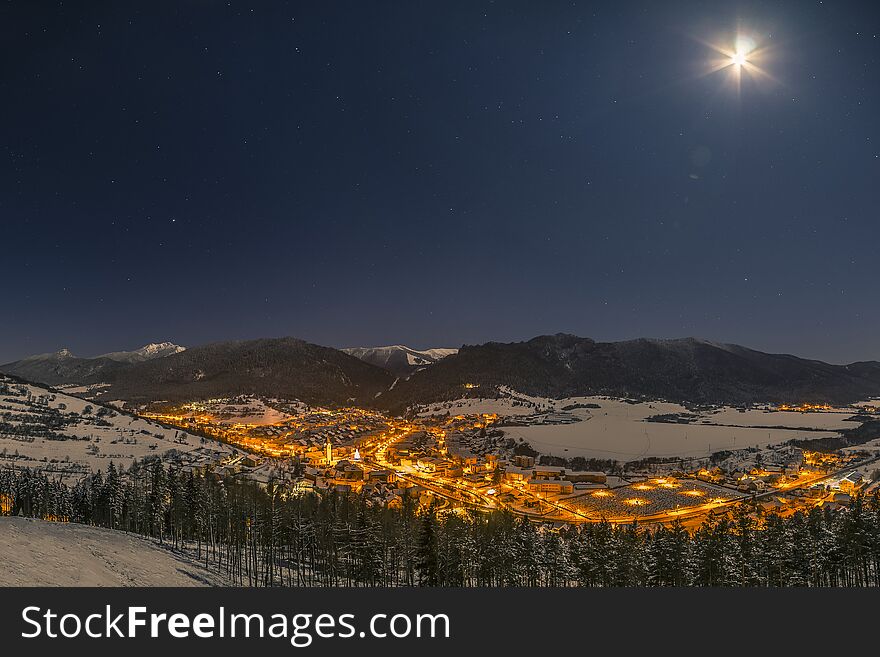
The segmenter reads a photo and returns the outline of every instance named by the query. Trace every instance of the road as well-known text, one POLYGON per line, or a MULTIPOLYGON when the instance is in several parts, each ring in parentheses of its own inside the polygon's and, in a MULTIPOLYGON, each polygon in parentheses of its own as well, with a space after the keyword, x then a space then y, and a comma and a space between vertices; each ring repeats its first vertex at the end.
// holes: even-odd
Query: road
MULTIPOLYGON (((508 489, 529 497, 538 504, 538 510, 531 510, 520 506, 514 507, 487 493, 459 480, 445 477, 432 477, 401 469, 385 460, 385 454, 389 445, 407 435, 403 433, 380 440, 378 445, 365 446, 363 464, 369 468, 395 471, 400 479, 421 487, 443 498, 466 507, 488 512, 504 508, 536 520, 559 521, 571 523, 598 522, 602 519, 591 513, 565 504, 565 500, 551 500, 506 483, 495 487, 500 490, 508 489), (542 511, 541 507, 549 507, 542 511)), ((736 497, 722 501, 715 501, 692 507, 670 510, 646 516, 632 516, 606 519, 613 524, 629 524, 636 520, 643 524, 667 524, 677 519, 688 522, 703 518, 711 512, 731 507, 747 499, 762 500, 793 490, 805 488, 817 483, 838 477, 856 468, 863 467, 880 460, 879 456, 803 480, 795 480, 791 485, 773 489, 754 495, 736 497)))

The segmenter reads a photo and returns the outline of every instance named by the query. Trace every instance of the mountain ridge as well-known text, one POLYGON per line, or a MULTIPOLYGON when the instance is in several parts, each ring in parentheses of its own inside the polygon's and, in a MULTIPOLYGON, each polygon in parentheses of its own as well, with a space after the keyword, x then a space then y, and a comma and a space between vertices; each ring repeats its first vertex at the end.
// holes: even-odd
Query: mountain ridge
POLYGON ((527 394, 554 398, 597 395, 662 399, 700 403, 804 402, 849 403, 880 395, 880 363, 869 361, 844 365, 835 365, 786 354, 768 354, 737 345, 717 343, 695 338, 685 338, 661 340, 644 338, 606 343, 567 334, 537 336, 527 341, 510 343, 490 342, 480 345, 465 345, 455 354, 399 383, 383 397, 382 404, 397 411, 410 405, 478 395, 491 397, 496 386, 505 385, 527 394))
POLYGON ((317 345, 292 337, 219 342, 195 347, 161 358, 135 363, 109 373, 104 382, 110 385, 106 395, 138 403, 162 400, 178 401, 247 395, 298 399, 307 403, 325 405, 366 404, 393 384, 393 374, 333 348, 317 345))
POLYGON ((648 337, 609 343, 562 333, 511 343, 490 342, 453 349, 413 350, 404 345, 338 350, 290 337, 214 343, 186 349, 171 344, 155 343, 151 352, 178 351, 146 360, 114 360, 105 356, 83 360, 66 351, 34 356, 0 367, 2 372, 48 385, 104 383, 100 394, 137 403, 233 396, 247 394, 293 398, 318 405, 364 404, 400 413, 410 406, 470 396, 494 397, 499 386, 506 386, 527 394, 554 398, 603 395, 700 403, 812 402, 849 403, 880 396, 880 361, 863 361, 838 366, 788 354, 770 354, 738 345, 693 338, 657 339, 648 337))
POLYGON ((419 350, 398 344, 394 345, 375 347, 357 347, 345 348, 341 351, 377 366, 382 367, 400 376, 405 376, 436 363, 444 357, 457 353, 458 348, 434 348, 419 350))
POLYGON ((0 372, 20 377, 27 380, 52 386, 86 383, 97 383, 97 378, 124 368, 128 364, 160 358, 186 349, 169 341, 160 343, 151 343, 132 351, 113 352, 89 358, 76 356, 66 346, 55 352, 32 355, 19 360, 0 365, 0 372))
POLYGON ((119 351, 102 354, 97 357, 126 362, 139 362, 164 357, 185 351, 186 347, 181 346, 171 342, 162 342, 158 343, 150 343, 134 350, 128 351, 119 351))

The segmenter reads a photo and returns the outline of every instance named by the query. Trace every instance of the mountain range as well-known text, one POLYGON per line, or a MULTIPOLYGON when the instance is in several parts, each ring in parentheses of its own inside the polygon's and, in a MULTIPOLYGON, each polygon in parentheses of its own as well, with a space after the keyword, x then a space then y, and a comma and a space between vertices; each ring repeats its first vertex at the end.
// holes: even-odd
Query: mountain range
POLYGON ((700 403, 807 402, 849 403, 880 395, 880 362, 870 362, 836 365, 783 354, 770 354, 731 344, 722 344, 694 338, 664 340, 646 339, 604 343, 572 335, 558 334, 541 336, 525 342, 511 343, 490 342, 482 345, 466 346, 427 369, 416 373, 384 395, 383 403, 390 408, 404 408, 410 405, 476 395, 490 396, 497 386, 504 385, 526 394, 556 398, 595 395, 660 399, 700 403))
POLYGON ((104 396, 140 403, 161 400, 178 401, 235 396, 244 394, 300 400, 312 404, 346 405, 351 404, 366 405, 393 383, 395 376, 386 370, 376 367, 333 348, 316 345, 293 338, 279 338, 217 343, 195 347, 167 356, 129 364, 103 373, 101 382, 110 385, 104 396))
POLYGON ((104 354, 101 357, 123 362, 141 362, 176 354, 185 351, 185 347, 169 342, 164 342, 160 343, 151 343, 132 351, 121 351, 104 354))
POLYGON ((369 363, 390 371, 400 376, 407 376, 419 370, 434 364, 447 356, 457 353, 459 349, 451 348, 435 348, 423 350, 416 350, 403 345, 394 345, 381 347, 358 347, 341 349, 346 353, 369 363))
POLYGON ((77 357, 66 347, 56 352, 35 355, 0 366, 0 372, 16 376, 31 381, 53 386, 72 384, 96 383, 105 377, 134 363, 143 362, 182 352, 186 348, 169 342, 148 344, 132 351, 123 351, 113 352, 90 358, 77 357))
POLYGON ((575 396, 604 395, 700 403, 805 402, 849 403, 880 396, 880 363, 873 361, 839 365, 692 338, 666 340, 644 339, 616 342, 600 342, 570 334, 542 335, 524 342, 466 345, 458 349, 415 350, 401 345, 339 350, 289 338, 218 343, 185 349, 169 343, 87 359, 74 357, 68 350, 32 357, 0 366, 2 372, 49 385, 105 383, 101 397, 142 403, 160 400, 176 401, 247 394, 296 399, 315 404, 333 405, 360 404, 400 412, 411 406, 467 396, 493 397, 501 385, 527 394, 558 398, 575 396))

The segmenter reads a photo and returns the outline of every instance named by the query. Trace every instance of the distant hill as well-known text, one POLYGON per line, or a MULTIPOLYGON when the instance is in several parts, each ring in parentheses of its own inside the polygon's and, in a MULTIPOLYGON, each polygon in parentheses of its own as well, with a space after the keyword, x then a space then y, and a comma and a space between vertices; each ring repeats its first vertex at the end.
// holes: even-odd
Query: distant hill
POLYGON ((124 368, 126 364, 106 357, 82 358, 75 356, 66 348, 56 352, 31 356, 24 359, 0 366, 0 372, 38 383, 53 386, 97 381, 107 373, 124 368))
POLYGON ((160 358, 183 351, 185 348, 169 342, 155 344, 151 343, 133 351, 114 352, 91 358, 77 357, 66 348, 54 353, 40 354, 0 366, 0 372, 20 377, 27 380, 52 386, 58 385, 92 383, 99 382, 101 378, 113 372, 124 369, 127 364, 160 358))
POLYGON ((450 355, 457 353, 458 349, 452 348, 435 348, 423 350, 416 350, 403 345, 394 345, 381 347, 360 347, 341 349, 346 353, 369 363, 390 371, 399 376, 408 376, 414 372, 429 366, 450 355))
POLYGON ((649 398, 708 403, 791 402, 798 401, 848 403, 880 395, 880 363, 870 362, 841 366, 779 354, 768 354, 735 345, 720 344, 692 338, 669 340, 644 339, 605 343, 570 335, 559 334, 538 337, 521 343, 489 343, 477 346, 464 346, 458 352, 400 382, 379 399, 383 407, 399 410, 413 404, 447 400, 467 396, 494 396, 497 385, 505 385, 527 394, 557 398, 573 396, 600 395, 649 398))
POLYGON ((4 405, 0 417, 0 472, 5 465, 20 468, 46 469, 59 476, 75 478, 87 471, 106 468, 109 459, 113 460, 118 468, 128 468, 133 461, 150 456, 172 459, 178 451, 217 459, 234 451, 228 445, 177 429, 161 425, 147 419, 136 417, 104 402, 115 401, 104 394, 105 386, 97 386, 87 392, 90 399, 22 380, 0 373, 0 397, 4 405))
POLYGON ((296 399, 312 404, 331 405, 354 403, 367 404, 393 383, 395 377, 391 373, 335 349, 316 345, 292 337, 238 342, 225 342, 190 348, 165 357, 132 364, 105 374, 103 381, 111 385, 102 398, 141 402, 164 400, 174 401, 236 396, 241 394, 296 399))

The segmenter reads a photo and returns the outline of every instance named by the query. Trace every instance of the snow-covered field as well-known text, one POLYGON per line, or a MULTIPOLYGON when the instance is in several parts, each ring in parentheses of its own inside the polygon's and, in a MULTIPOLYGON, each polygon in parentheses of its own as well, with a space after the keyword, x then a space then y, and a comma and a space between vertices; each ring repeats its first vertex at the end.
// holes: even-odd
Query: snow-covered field
POLYGON ((419 413, 419 417, 425 417, 444 414, 448 411, 450 415, 491 414, 495 413, 500 416, 529 415, 533 414, 535 410, 532 406, 521 406, 515 405, 508 399, 462 399, 452 402, 428 405, 427 409, 419 413))
POLYGON ((744 411, 727 407, 696 412, 696 417, 686 424, 646 421, 650 416, 688 414, 688 409, 676 403, 662 402, 630 403, 624 400, 602 397, 582 397, 557 400, 531 397, 506 390, 508 396, 498 399, 464 399, 428 406, 420 415, 496 413, 503 417, 525 416, 540 411, 561 411, 565 408, 582 421, 569 424, 544 424, 532 426, 503 426, 506 435, 527 441, 538 452, 564 457, 608 458, 626 461, 647 457, 706 456, 711 452, 782 443, 794 438, 819 438, 836 435, 839 430, 858 426, 858 422, 846 421, 856 413, 853 408, 807 413, 751 409, 744 411))
POLYGON ((446 414, 455 415, 486 414, 496 414, 500 416, 512 416, 531 415, 538 411, 556 410, 568 404, 570 400, 556 400, 547 398, 531 396, 511 390, 502 386, 500 390, 503 396, 496 399, 470 398, 463 398, 451 401, 428 404, 417 414, 421 417, 426 417, 446 414))
POLYGON ((714 411, 709 411, 701 414, 701 422, 733 426, 768 427, 780 427, 837 430, 857 427, 859 423, 846 420, 856 413, 855 409, 834 409, 827 411, 796 412, 790 411, 770 411, 750 409, 745 411, 740 411, 733 408, 725 407, 714 411))
POLYGON ((223 577, 205 568, 186 555, 172 552, 153 541, 122 532, 69 523, 55 523, 18 517, 0 517, 0 552, 3 556, 3 566, 0 570, 0 586, 173 586, 221 586, 230 584, 223 577))
POLYGON ((37 467, 62 471, 68 470, 71 464, 85 466, 92 470, 105 469, 111 460, 118 466, 127 467, 134 460, 150 455, 160 455, 172 449, 182 452, 231 453, 232 449, 225 444, 209 440, 116 411, 103 410, 100 405, 64 393, 54 393, 35 385, 14 383, 0 378, 0 383, 6 386, 7 392, 0 394, 0 420, 14 428, 37 428, 61 422, 50 431, 67 439, 53 439, 27 429, 23 436, 0 428, 0 467, 14 464, 18 467, 37 467))
MULTIPOLYGON (((206 402, 195 402, 185 406, 183 416, 211 416, 214 422, 222 424, 272 425, 291 419, 295 415, 283 412, 269 405, 261 399, 252 397, 245 397, 232 400, 218 400, 206 402)), ((284 402, 287 407, 294 412, 305 412, 307 406, 299 402, 284 402)))

